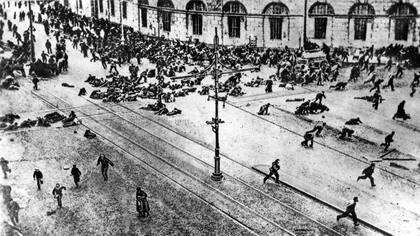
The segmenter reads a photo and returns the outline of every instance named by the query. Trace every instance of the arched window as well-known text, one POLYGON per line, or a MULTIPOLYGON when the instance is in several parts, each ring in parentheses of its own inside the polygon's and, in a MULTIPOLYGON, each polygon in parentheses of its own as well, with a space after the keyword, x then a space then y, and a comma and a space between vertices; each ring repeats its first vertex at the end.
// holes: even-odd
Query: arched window
POLYGON ((227 2, 223 7, 223 12, 227 14, 228 16, 228 21, 229 37, 239 38, 240 36, 241 27, 241 22, 243 18, 242 14, 247 14, 246 8, 245 8, 243 4, 239 2, 227 2))
POLYGON ((200 0, 192 0, 188 2, 186 6, 186 10, 189 12, 193 12, 193 14, 191 16, 192 27, 193 31, 193 35, 202 35, 203 21, 203 17, 201 13, 194 12, 196 11, 200 12, 201 11, 206 11, 206 7, 204 3, 200 0))
POLYGON ((395 18, 395 40, 402 40, 406 41, 408 38, 410 22, 415 21, 415 17, 417 16, 417 9, 412 5, 408 3, 404 3, 400 2, 401 3, 396 3, 389 8, 388 13, 390 17, 395 18))
POLYGON ((282 33, 283 19, 289 14, 289 10, 287 6, 282 3, 278 2, 274 3, 274 2, 269 4, 264 8, 263 13, 264 15, 268 15, 269 17, 270 29, 270 39, 282 39, 282 33))
POLYGON ((309 16, 331 16, 335 14, 334 11, 333 7, 328 3, 322 2, 316 2, 310 7, 309 12, 309 16))
MULTIPOLYGON (((164 31, 171 31, 171 24, 172 12, 169 10, 164 9, 160 9, 159 13, 160 13, 162 20, 162 27, 164 31)), ((161 8, 174 8, 174 6, 171 0, 158 0, 157 6, 161 8)))
POLYGON ((138 6, 140 10, 141 18, 141 25, 143 28, 147 28, 147 21, 148 15, 147 17, 148 12, 146 7, 150 4, 149 3, 148 0, 138 0, 138 6))
POLYGON ((354 18, 354 39, 357 40, 366 40, 367 28, 368 19, 372 18, 375 14, 375 10, 374 10, 373 6, 367 3, 355 3, 350 9, 349 13, 350 17, 354 18))
POLYGON ((375 15, 375 11, 372 5, 371 5, 367 3, 356 3, 350 8, 349 15, 355 17, 372 17, 375 15))
POLYGON ((314 20, 314 38, 317 39, 325 39, 327 30, 328 18, 326 17, 332 16, 334 15, 334 11, 333 7, 329 4, 324 2, 316 2, 310 7, 309 12, 309 16, 311 17, 315 17, 314 20))

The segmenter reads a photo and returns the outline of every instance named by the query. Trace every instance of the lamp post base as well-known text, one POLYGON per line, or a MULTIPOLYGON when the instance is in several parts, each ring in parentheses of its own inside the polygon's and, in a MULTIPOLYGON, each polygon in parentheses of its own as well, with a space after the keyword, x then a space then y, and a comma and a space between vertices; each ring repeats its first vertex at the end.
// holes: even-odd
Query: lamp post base
POLYGON ((211 179, 214 181, 221 181, 223 179, 223 175, 220 171, 220 173, 214 173, 211 175, 211 179))

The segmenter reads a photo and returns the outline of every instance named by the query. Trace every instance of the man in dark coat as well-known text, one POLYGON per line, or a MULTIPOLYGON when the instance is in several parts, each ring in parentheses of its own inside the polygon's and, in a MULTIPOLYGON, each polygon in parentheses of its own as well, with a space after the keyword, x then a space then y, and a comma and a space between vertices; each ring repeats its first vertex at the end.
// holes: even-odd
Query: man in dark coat
POLYGON ((138 214, 139 212, 139 217, 147 217, 150 215, 149 212, 150 211, 149 204, 147 198, 147 193, 143 191, 140 187, 137 187, 136 196, 136 207, 138 214))
POLYGON ((392 119, 395 120, 395 118, 402 118, 404 120, 412 118, 406 113, 404 108, 405 104, 405 100, 403 100, 398 106, 397 111, 394 115, 392 119))
POLYGON ((372 176, 374 171, 375 165, 373 162, 369 167, 365 168, 362 172, 363 175, 358 177, 357 180, 358 182, 360 179, 364 179, 369 178, 372 188, 373 187, 377 186, 375 185, 373 176, 372 176))
POLYGON ((57 200, 58 206, 60 208, 62 208, 62 202, 63 192, 61 191, 66 190, 66 187, 62 186, 61 187, 59 183, 57 183, 55 187, 52 192, 52 193, 57 200))
POLYGON ((265 92, 267 93, 271 93, 272 91, 273 81, 271 80, 267 80, 266 83, 266 87, 265 92))
POLYGON ((304 136, 303 135, 304 141, 301 142, 301 145, 305 147, 313 147, 314 136, 311 132, 307 131, 309 132, 306 132, 304 136), (309 143, 310 141, 310 145, 309 143))
POLYGON ((38 191, 39 190, 41 190, 41 184, 43 184, 43 176, 42 172, 38 169, 35 169, 34 173, 33 174, 34 181, 35 179, 37 182, 38 191))
POLYGON ((385 151, 387 151, 391 143, 392 141, 393 143, 393 136, 395 135, 395 131, 392 131, 390 134, 385 137, 385 142, 380 145, 381 146, 385 146, 384 152, 385 151))
POLYGON ((359 225, 357 221, 358 220, 357 217, 355 210, 356 204, 358 201, 358 197, 354 197, 353 199, 353 203, 349 205, 346 207, 346 211, 344 213, 337 216, 337 221, 338 221, 342 218, 349 216, 351 216, 355 227, 359 225))
POLYGON ((100 155, 97 161, 97 165, 101 164, 101 172, 104 179, 104 181, 106 181, 108 180, 108 176, 107 172, 109 167, 109 165, 114 166, 114 163, 111 161, 106 157, 102 154, 103 155, 100 155))
POLYGON ((326 99, 325 92, 323 91, 320 93, 316 94, 316 97, 314 102, 317 102, 319 99, 319 104, 322 104, 322 100, 325 99, 326 99))
POLYGON ((77 188, 78 186, 79 188, 78 182, 79 184, 81 174, 80 170, 75 166, 77 165, 73 165, 72 169, 71 170, 71 175, 73 176, 74 182, 77 188))
POLYGON ((7 172, 9 172, 10 174, 11 171, 8 165, 9 163, 9 161, 8 161, 2 157, 0 159, 0 164, 2 169, 3 175, 4 173, 4 178, 7 179, 7 172))
POLYGON ((373 102, 372 107, 376 110, 378 110, 379 105, 383 100, 382 96, 381 95, 379 90, 376 90, 373 96, 373 102))
POLYGON ((49 40, 48 38, 45 44, 47 51, 48 54, 52 54, 51 46, 52 46, 51 42, 49 40))
POLYGON ((391 91, 394 91, 394 82, 395 76, 396 75, 392 74, 389 79, 387 84, 382 87, 384 89, 388 87, 391 87, 391 91))
POLYGON ((264 183, 270 178, 274 175, 276 178, 275 182, 277 183, 281 183, 279 181, 279 176, 278 171, 280 168, 279 163, 279 159, 276 159, 272 164, 272 165, 269 170, 270 171, 269 174, 264 177, 263 182, 264 183))
POLYGON ((260 107, 260 109, 258 113, 258 115, 268 115, 268 109, 270 105, 270 103, 268 103, 260 107))
POLYGON ((32 72, 31 77, 32 75, 32 81, 34 85, 33 88, 35 90, 39 90, 38 85, 39 80, 36 74, 34 73, 36 72, 32 72))

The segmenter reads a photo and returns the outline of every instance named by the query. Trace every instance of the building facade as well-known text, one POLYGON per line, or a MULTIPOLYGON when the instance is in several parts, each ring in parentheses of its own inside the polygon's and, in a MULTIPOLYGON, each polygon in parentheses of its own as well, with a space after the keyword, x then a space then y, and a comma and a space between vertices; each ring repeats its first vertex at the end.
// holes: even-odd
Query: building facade
POLYGON ((109 19, 114 22, 125 24, 147 35, 184 40, 193 39, 212 44, 216 27, 221 41, 224 45, 241 45, 256 42, 257 47, 278 47, 282 46, 297 47, 303 44, 304 33, 310 41, 320 44, 325 43, 331 46, 359 47, 376 46, 386 46, 392 43, 419 46, 420 42, 420 18, 418 14, 420 7, 420 0, 275 0, 128 0, 66 0, 69 6, 80 14, 109 19))

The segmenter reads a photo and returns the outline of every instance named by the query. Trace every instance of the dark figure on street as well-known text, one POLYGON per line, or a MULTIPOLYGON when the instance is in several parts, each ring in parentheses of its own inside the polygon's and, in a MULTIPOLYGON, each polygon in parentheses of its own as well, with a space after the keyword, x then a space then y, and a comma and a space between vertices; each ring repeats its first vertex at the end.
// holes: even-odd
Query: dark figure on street
POLYGON ((38 191, 39 190, 41 190, 41 184, 43 184, 43 176, 42 172, 38 169, 34 169, 36 170, 34 171, 33 176, 34 180, 38 181, 37 182, 38 191))
POLYGON ((354 133, 354 130, 350 129, 346 127, 344 127, 340 133, 339 139, 345 139, 346 137, 351 138, 354 133))
POLYGON ((43 51, 42 51, 41 55, 42 61, 43 63, 47 63, 47 60, 48 54, 43 51))
POLYGON ((358 125, 362 123, 362 122, 358 116, 357 118, 353 118, 345 122, 346 125, 358 125))
POLYGON ((19 222, 19 213, 20 207, 18 203, 12 199, 11 199, 7 205, 7 209, 11 220, 13 225, 15 225, 16 226, 19 222))
POLYGON ((78 95, 78 96, 82 96, 86 95, 87 92, 85 88, 84 87, 80 89, 78 95))
POLYGON ((75 166, 77 165, 73 165, 72 169, 71 170, 71 175, 73 176, 74 182, 77 188, 78 187, 79 187, 78 183, 80 182, 80 178, 81 174, 80 170, 75 166))
POLYGON ((267 80, 266 83, 266 87, 265 92, 267 93, 271 93, 272 91, 273 81, 271 80, 267 80))
POLYGON ((379 79, 373 82, 373 87, 368 91, 370 92, 375 91, 373 90, 380 91, 380 84, 385 80, 379 79))
POLYGON ((52 50, 51 47, 52 45, 50 41, 49 40, 48 38, 45 44, 47 51, 48 54, 52 54, 52 50))
POLYGON ((373 102, 372 107, 376 110, 378 110, 379 104, 382 103, 383 99, 381 95, 379 90, 376 90, 373 96, 373 102))
POLYGON ((109 73, 112 73, 113 70, 115 70, 115 73, 119 74, 117 69, 116 64, 115 62, 111 62, 111 64, 110 68, 109 73))
POLYGON ((32 72, 31 77, 32 75, 32 81, 34 85, 33 88, 35 90, 39 90, 38 86, 39 80, 36 74, 34 73, 36 72, 32 72))
POLYGON ((330 86, 330 89, 334 88, 336 90, 344 90, 348 83, 346 82, 338 82, 337 84, 333 85, 330 86))
POLYGON ((305 147, 310 147, 312 148, 313 146, 314 136, 311 132, 307 131, 309 132, 306 132, 304 136, 303 135, 304 141, 301 142, 301 145, 305 147))
POLYGON ((389 72, 390 71, 392 67, 392 64, 393 62, 391 57, 387 62, 385 68, 384 67, 385 71, 387 68, 389 72))
POLYGON ((263 182, 264 183, 270 178, 274 175, 276 179, 275 181, 276 183, 280 183, 279 180, 279 176, 278 172, 280 168, 279 163, 279 159, 276 159, 272 164, 272 165, 269 170, 269 174, 264 177, 263 182))
POLYGON ((310 133, 311 133, 316 131, 315 136, 319 137, 321 134, 321 133, 326 125, 326 122, 319 121, 317 122, 316 123, 313 129, 309 131, 306 131, 310 133))
POLYGON ((414 74, 414 78, 411 84, 410 85, 411 91, 410 96, 413 97, 416 91, 416 86, 417 88, 420 84, 420 72, 415 72, 414 74))
POLYGON ((377 186, 375 185, 373 176, 372 176, 374 171, 375 165, 373 162, 369 167, 365 168, 362 172, 363 175, 358 177, 357 180, 358 182, 361 179, 365 179, 369 178, 372 188, 373 187, 377 186))
POLYGON ((376 73, 373 73, 369 75, 366 81, 363 82, 363 84, 367 84, 372 82, 374 85, 374 83, 376 80, 376 75, 377 77, 376 73))
POLYGON ((316 94, 315 101, 314 100, 315 104, 319 99, 319 104, 322 104, 322 100, 325 99, 326 99, 325 92, 323 91, 320 93, 316 94))
POLYGON ((395 75, 391 75, 389 79, 387 84, 382 87, 384 89, 388 87, 391 87, 391 91, 394 91, 394 83, 395 75))
POLYGON ((8 165, 9 163, 9 161, 8 161, 2 157, 0 159, 0 164, 2 169, 3 175, 4 173, 4 178, 6 179, 8 178, 7 173, 8 171, 10 174, 11 170, 8 165))
POLYGON ((409 119, 411 118, 409 114, 406 113, 404 108, 405 104, 405 100, 403 100, 398 106, 397 111, 394 115, 392 119, 395 120, 396 118, 400 118, 404 120, 409 119))
POLYGON ((371 65, 369 68, 368 76, 369 74, 370 76, 370 74, 375 72, 375 66, 376 65, 372 64, 371 65))
POLYGON ((352 68, 350 73, 350 77, 348 81, 348 82, 352 82, 353 80, 355 83, 360 75, 360 70, 358 66, 357 65, 353 67, 352 68))
POLYGON ((101 164, 101 172, 104 179, 104 181, 106 181, 108 180, 108 176, 107 172, 109 167, 109 165, 114 166, 114 163, 111 161, 106 157, 102 154, 103 155, 100 155, 97 161, 97 165, 101 164))
POLYGON ((401 78, 404 73, 403 71, 404 71, 403 65, 401 63, 397 63, 397 71, 395 77, 397 78, 401 78))
POLYGON ((139 217, 149 217, 150 214, 149 213, 150 210, 149 205, 147 198, 147 193, 143 191, 140 187, 137 187, 136 196, 136 208, 139 215, 139 217))
POLYGON ((358 220, 357 217, 355 210, 356 204, 358 201, 358 197, 354 197, 353 199, 353 203, 349 205, 346 207, 346 211, 344 213, 337 216, 337 221, 338 221, 342 218, 344 218, 348 216, 351 216, 355 227, 359 225, 357 221, 358 220))
POLYGON ((384 151, 387 151, 391 143, 391 142, 395 141, 393 139, 394 134, 395 136, 395 131, 392 131, 390 134, 385 137, 385 142, 380 145, 380 146, 384 146, 385 147, 384 151))
POLYGON ((52 193, 57 200, 58 206, 60 208, 62 208, 62 202, 63 192, 61 191, 66 190, 66 187, 62 186, 61 187, 59 183, 57 183, 55 187, 52 192, 52 193))
POLYGON ((101 63, 104 69, 108 68, 107 67, 107 56, 103 55, 102 55, 100 59, 101 61, 101 63))
POLYGON ((259 115, 269 115, 268 110, 268 109, 270 105, 270 103, 268 103, 266 104, 261 106, 259 111, 258 114, 259 115))

